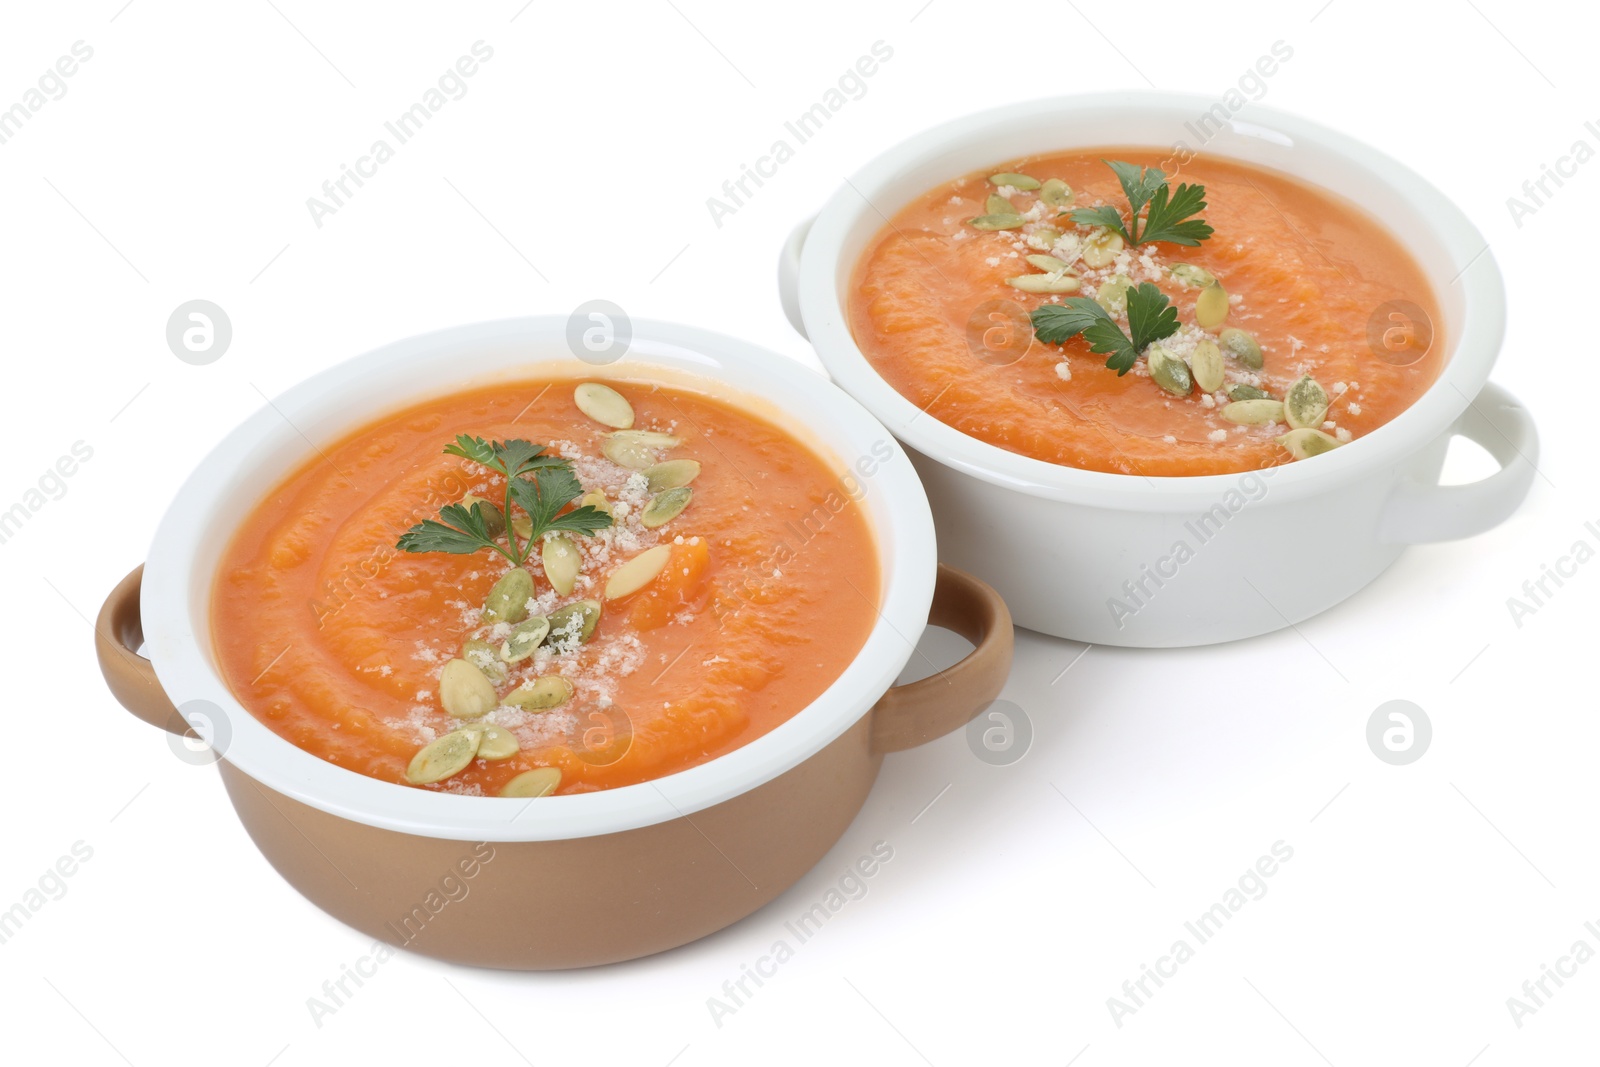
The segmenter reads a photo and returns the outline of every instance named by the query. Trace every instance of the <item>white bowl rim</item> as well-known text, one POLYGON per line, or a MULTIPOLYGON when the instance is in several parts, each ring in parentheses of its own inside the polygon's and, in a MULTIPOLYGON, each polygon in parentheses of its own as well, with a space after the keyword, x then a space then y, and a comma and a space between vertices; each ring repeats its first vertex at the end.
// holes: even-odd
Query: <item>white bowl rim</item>
MULTIPOLYGON (((639 784, 524 803, 424 790, 386 782, 334 765, 278 736, 237 701, 195 636, 195 570, 200 540, 216 520, 214 503, 226 481, 247 475, 260 449, 286 437, 285 423, 308 404, 351 393, 380 366, 390 375, 410 364, 461 358, 461 352, 507 344, 542 346, 521 377, 538 377, 538 365, 566 352, 567 316, 545 315, 461 325, 396 341, 326 369, 294 386, 241 423, 211 450, 182 485, 156 530, 145 568, 140 603, 146 646, 161 685, 198 733, 210 740, 214 726, 188 707, 199 700, 221 709, 231 734, 220 756, 254 781, 320 810, 363 824, 417 835, 469 841, 560 840, 620 832, 688 816, 754 789, 805 761, 851 728, 894 682, 927 624, 937 568, 932 516, 919 479, 899 444, 861 405, 804 365, 744 340, 687 325, 633 319, 631 348, 616 370, 646 374, 654 366, 716 382, 722 366, 775 379, 785 402, 770 401, 810 425, 820 411, 850 439, 816 441, 846 459, 857 449, 884 442, 893 453, 865 483, 880 561, 882 586, 877 621, 857 657, 816 700, 767 734, 704 764, 639 784)), ((376 416, 363 414, 344 429, 356 429, 376 416)), ((471 388, 473 376, 463 375, 457 388, 471 388)), ((207 603, 212 576, 204 576, 207 603)))
MULTIPOLYGON (((877 201, 873 195, 919 161, 959 147, 979 144, 998 129, 1029 121, 1049 130, 1067 130, 1074 115, 1111 112, 1146 118, 1191 120, 1217 102, 1201 95, 1149 90, 1045 98, 979 112, 938 125, 888 149, 854 173, 826 203, 805 234, 798 276, 799 307, 809 339, 831 377, 916 452, 987 482, 1045 499, 1139 511, 1180 511, 1218 498, 1251 472, 1161 477, 1086 470, 1031 458, 972 437, 924 413, 879 375, 855 343, 839 293, 839 271, 853 271, 855 263, 841 264, 840 257, 848 232, 866 211, 886 219, 904 205, 877 201)), ((1367 476, 1426 446, 1449 428, 1475 398, 1487 380, 1503 340, 1506 310, 1502 277, 1486 240, 1461 210, 1433 185, 1399 162, 1353 138, 1298 116, 1249 102, 1233 114, 1229 124, 1268 131, 1335 152, 1403 197, 1451 256, 1458 272, 1451 280, 1430 277, 1440 298, 1449 284, 1465 286, 1463 328, 1446 338, 1449 348, 1439 377, 1411 406, 1383 426, 1311 461, 1271 467, 1274 499, 1299 499, 1367 476)), ((1040 152, 1055 150, 1071 137, 1041 137, 1040 152)))

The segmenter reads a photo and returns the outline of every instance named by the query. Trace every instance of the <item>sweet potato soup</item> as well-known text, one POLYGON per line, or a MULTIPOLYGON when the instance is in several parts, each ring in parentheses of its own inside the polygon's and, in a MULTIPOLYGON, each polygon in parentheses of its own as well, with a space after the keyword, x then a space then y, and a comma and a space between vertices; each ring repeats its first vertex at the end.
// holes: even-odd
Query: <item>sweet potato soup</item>
POLYGON ((280 736, 337 765, 391 782, 472 795, 527 797, 584 792, 643 781, 706 762, 773 729, 816 698, 858 654, 876 619, 880 579, 860 486, 789 434, 729 401, 655 383, 524 381, 443 397, 392 414, 323 449, 245 517, 220 566, 211 615, 219 664, 239 701, 280 736))
POLYGON ((1208 475, 1262 468, 1328 451, 1392 420, 1437 378, 1445 352, 1434 295, 1408 251, 1358 205, 1280 174, 1218 159, 1197 158, 1169 178, 1157 153, 1128 147, 1026 157, 936 188, 899 211, 867 247, 855 270, 848 315, 856 343, 886 381, 930 415, 972 437, 1032 458, 1090 470, 1154 476, 1208 475))

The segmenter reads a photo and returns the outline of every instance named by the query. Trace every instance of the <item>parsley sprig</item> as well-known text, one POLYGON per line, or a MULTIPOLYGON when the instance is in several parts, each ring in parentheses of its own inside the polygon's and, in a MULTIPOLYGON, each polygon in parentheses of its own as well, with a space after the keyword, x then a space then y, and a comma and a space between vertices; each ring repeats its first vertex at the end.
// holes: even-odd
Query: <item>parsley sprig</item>
POLYGON ((1109 354, 1106 365, 1121 376, 1131 369, 1139 356, 1148 346, 1173 334, 1178 328, 1177 314, 1163 293, 1153 284, 1146 282, 1128 290, 1126 307, 1130 333, 1124 333, 1113 317, 1095 300, 1083 297, 1071 297, 1058 304, 1044 304, 1030 314, 1035 336, 1046 343, 1059 344, 1081 334, 1095 353, 1109 354))
POLYGON ((1194 247, 1214 233, 1213 228, 1202 219, 1190 218, 1206 208, 1204 185, 1179 184, 1175 191, 1168 187, 1166 174, 1158 167, 1143 167, 1122 161, 1104 160, 1117 176, 1130 205, 1130 212, 1126 225, 1118 209, 1109 205, 1074 210, 1070 217, 1077 224, 1104 227, 1120 235, 1129 247, 1159 241, 1194 247), (1140 214, 1145 209, 1142 232, 1140 214))
POLYGON ((561 532, 589 535, 611 526, 612 516, 588 504, 563 514, 561 510, 584 492, 569 459, 545 454, 543 446, 518 439, 494 443, 478 437, 459 435, 443 452, 472 461, 506 478, 505 500, 502 514, 506 544, 489 528, 490 516, 481 502, 447 504, 439 510, 442 521, 425 520, 403 533, 396 546, 403 551, 466 554, 489 548, 519 566, 531 555, 532 547, 546 533, 561 532), (510 516, 513 504, 527 514, 531 526, 526 541, 520 543, 510 516))

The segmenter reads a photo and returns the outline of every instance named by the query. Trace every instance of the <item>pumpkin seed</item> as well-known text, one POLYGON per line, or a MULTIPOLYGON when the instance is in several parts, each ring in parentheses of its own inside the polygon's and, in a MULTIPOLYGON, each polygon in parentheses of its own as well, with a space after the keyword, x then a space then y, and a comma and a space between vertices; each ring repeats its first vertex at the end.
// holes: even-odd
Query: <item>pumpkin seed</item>
POLYGON ((598 601, 585 599, 566 605, 551 612, 548 618, 550 629, 545 642, 551 645, 566 642, 567 638, 576 635, 579 642, 587 642, 593 635, 601 615, 601 606, 598 601))
POLYGON ((645 470, 656 462, 655 451, 674 447, 681 443, 681 439, 671 435, 648 431, 626 430, 608 434, 602 445, 602 451, 606 458, 619 465, 634 470, 645 470))
POLYGON ((1117 253, 1124 248, 1124 240, 1118 233, 1103 229, 1084 243, 1081 257, 1088 266, 1098 269, 1108 266, 1114 262, 1117 253))
POLYGON ((990 231, 998 230, 1017 229, 1022 227, 1026 221, 1021 215, 1014 212, 1009 213, 989 214, 975 217, 968 220, 968 224, 978 229, 990 231))
POLYGON ((1260 425, 1284 421, 1284 404, 1280 401, 1268 398, 1237 400, 1224 406, 1219 413, 1224 420, 1239 425, 1260 425))
POLYGON ((1125 312, 1127 294, 1133 283, 1127 275, 1117 274, 1100 286, 1094 298, 1108 313, 1115 315, 1125 312))
POLYGON ((504 698, 504 703, 527 711, 542 711, 561 705, 571 698, 575 689, 568 680, 558 674, 538 678, 515 689, 504 698))
POLYGON ((511 798, 534 798, 550 795, 560 784, 562 775, 558 767, 541 767, 520 774, 513 778, 502 787, 499 796, 511 798))
POLYGON ((1203 288, 1215 284, 1217 280, 1213 274, 1203 268, 1187 263, 1176 263, 1170 269, 1171 275, 1181 283, 1190 288, 1203 288))
POLYGON ((985 204, 985 211, 991 215, 1020 214, 1008 198, 997 194, 993 194, 987 197, 985 204))
POLYGON ((1039 189, 1041 184, 1038 180, 1024 174, 1007 172, 991 175, 988 180, 996 186, 1010 186, 1019 190, 1029 191, 1039 189))
POLYGON ((500 507, 485 499, 472 494, 467 494, 459 500, 460 505, 470 511, 474 503, 480 507, 484 520, 486 530, 491 538, 497 538, 504 533, 506 524, 504 513, 500 507))
POLYGON ((609 600, 627 596, 638 591, 658 576, 667 564, 670 554, 670 545, 658 545, 643 552, 624 563, 611 574, 605 588, 605 597, 609 600))
POLYGON ((1008 285, 1030 293, 1060 293, 1077 291, 1081 284, 1080 279, 1073 275, 1049 273, 1021 275, 1005 279, 1008 285))
POLYGON ((1192 391, 1193 381, 1190 369, 1181 359, 1162 346, 1158 344, 1150 347, 1146 353, 1146 361, 1151 378, 1163 389, 1175 395, 1186 396, 1192 391))
POLYGON ((1230 398, 1235 401, 1270 399, 1270 395, 1266 391, 1245 383, 1238 383, 1233 385, 1229 393, 1230 398))
POLYGON ((1058 208, 1066 208, 1071 206, 1075 198, 1074 190, 1063 180, 1056 178, 1051 178, 1044 181, 1040 187, 1039 193, 1040 199, 1051 206, 1058 208))
POLYGON ((461 657, 476 667, 488 677, 492 683, 502 684, 508 680, 508 673, 504 664, 498 658, 496 649, 489 642, 481 640, 468 640, 463 646, 461 657))
POLYGON ((633 427, 634 413, 630 403, 617 391, 601 383, 586 382, 578 385, 574 391, 574 400, 580 411, 589 418, 615 429, 625 430, 633 427))
POLYGON ((1201 328, 1209 330, 1221 325, 1227 318, 1230 308, 1228 294, 1220 284, 1213 281, 1203 289, 1196 301, 1195 308, 1196 321, 1201 328))
POLYGON ((641 513, 640 522, 645 528, 657 528, 677 517, 690 503, 693 492, 691 487, 681 486, 662 491, 651 498, 641 513))
POLYGON ((499 650, 500 659, 507 663, 516 663, 528 658, 549 634, 551 627, 550 620, 541 616, 534 616, 514 626, 499 650))
POLYGON ((532 538, 532 520, 526 516, 515 516, 511 523, 512 528, 524 544, 532 538))
POLYGON ((1276 439, 1297 460, 1304 459, 1327 452, 1342 445, 1336 438, 1318 429, 1303 427, 1292 430, 1276 439))
POLYGON ((454 718, 475 719, 486 714, 498 704, 498 697, 493 684, 483 672, 467 660, 457 658, 447 662, 441 672, 439 687, 440 701, 445 711, 454 718))
POLYGON ((533 580, 530 573, 519 566, 513 568, 500 578, 491 589, 486 599, 482 614, 482 621, 486 623, 503 622, 517 623, 528 616, 528 603, 534 592, 533 580))
POLYGON ((1217 339, 1226 350, 1248 368, 1260 370, 1264 363, 1261 349, 1251 334, 1244 330, 1234 327, 1222 329, 1217 339))
POLYGON ((1292 428, 1298 429, 1320 426, 1326 415, 1330 401, 1327 393, 1319 383, 1309 376, 1303 376, 1292 385, 1286 393, 1284 404, 1287 424, 1292 428))
POLYGON ((559 533, 545 534, 542 540, 541 560, 546 578, 559 595, 565 596, 570 594, 582 569, 582 556, 569 537, 559 533))
POLYGON ((442 735, 419 750, 410 761, 405 772, 406 779, 413 784, 419 785, 435 783, 451 777, 467 767, 477 753, 482 734, 477 731, 458 730, 442 735))
POLYGON ((1217 344, 1208 340, 1198 342, 1189 360, 1189 365, 1195 383, 1201 391, 1208 393, 1214 392, 1222 387, 1224 380, 1224 360, 1220 349, 1217 344))
POLYGON ((579 507, 589 506, 608 515, 612 515, 612 507, 602 491, 594 490, 584 493, 578 503, 579 507))
POLYGON ((1038 254, 1025 257, 1026 261, 1031 265, 1043 271, 1054 273, 1071 273, 1070 265, 1052 255, 1038 254))
POLYGON ((676 459, 655 464, 644 471, 648 484, 648 489, 653 493, 689 485, 697 477, 701 470, 701 465, 698 461, 690 459, 676 459))
POLYGON ((520 749, 520 745, 514 734, 504 728, 494 724, 485 723, 463 726, 459 732, 471 731, 480 735, 476 754, 477 758, 493 761, 503 760, 516 754, 520 749))
POLYGON ((1030 247, 1043 251, 1049 251, 1060 239, 1062 235, 1060 231, 1052 227, 1042 226, 1023 236, 1024 240, 1030 247))

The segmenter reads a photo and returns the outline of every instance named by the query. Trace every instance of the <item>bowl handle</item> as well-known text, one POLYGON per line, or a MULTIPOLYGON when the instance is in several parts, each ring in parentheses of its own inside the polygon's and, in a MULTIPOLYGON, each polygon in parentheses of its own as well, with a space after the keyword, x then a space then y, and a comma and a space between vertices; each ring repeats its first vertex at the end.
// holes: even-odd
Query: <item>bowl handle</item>
POLYGON ((1461 415, 1445 432, 1445 436, 1462 435, 1483 447, 1501 464, 1501 470, 1486 478, 1466 485, 1444 486, 1404 479, 1392 490, 1380 517, 1379 538, 1387 543, 1416 544, 1454 540, 1474 536, 1501 524, 1515 512, 1530 490, 1540 450, 1537 429, 1527 409, 1508 390, 1489 382, 1461 415))
POLYGON ((954 631, 974 643, 974 650, 961 661, 929 677, 889 689, 872 709, 871 748, 877 754, 908 749, 944 735, 965 725, 998 696, 1010 674, 1015 636, 1009 609, 992 587, 964 572, 940 563, 928 624, 954 631))
POLYGON ((815 216, 811 216, 803 220, 795 227, 786 241, 780 253, 778 268, 778 282, 780 301, 785 314, 794 329, 803 337, 808 336, 801 316, 799 302, 799 272, 802 250, 815 216))
POLYGON ((184 735, 187 724, 160 685, 150 661, 136 652, 143 642, 140 595, 143 567, 142 563, 118 584, 105 601, 95 625, 95 645, 101 671, 114 697, 137 718, 180 736, 184 735))

